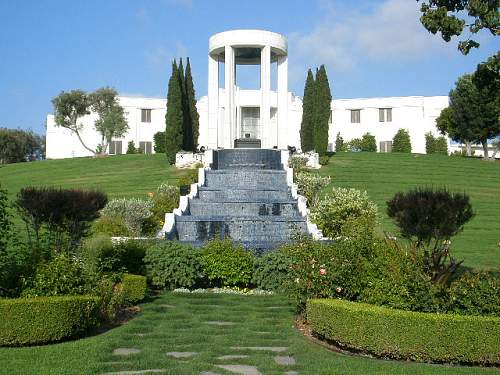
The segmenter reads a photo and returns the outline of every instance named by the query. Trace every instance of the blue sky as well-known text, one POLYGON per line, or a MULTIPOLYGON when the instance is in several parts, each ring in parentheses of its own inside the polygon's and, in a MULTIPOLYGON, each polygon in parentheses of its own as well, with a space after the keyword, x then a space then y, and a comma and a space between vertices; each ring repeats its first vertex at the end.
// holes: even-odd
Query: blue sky
POLYGON ((463 57, 456 49, 456 42, 447 44, 438 37, 430 35, 418 22, 418 4, 413 0, 350 1, 332 0, 237 0, 101 0, 69 1, 65 0, 0 1, 0 126, 30 128, 42 134, 46 114, 52 111, 51 99, 62 90, 81 89, 90 91, 103 86, 113 86, 123 95, 165 96, 171 61, 174 57, 191 57, 197 96, 206 95, 208 38, 214 33, 237 28, 261 28, 281 33, 289 37, 289 87, 296 95, 302 95, 306 69, 324 63, 328 72, 333 96, 337 98, 412 95, 446 95, 458 76, 474 70, 476 65, 499 49, 499 42, 485 33, 479 35, 481 48, 463 57))

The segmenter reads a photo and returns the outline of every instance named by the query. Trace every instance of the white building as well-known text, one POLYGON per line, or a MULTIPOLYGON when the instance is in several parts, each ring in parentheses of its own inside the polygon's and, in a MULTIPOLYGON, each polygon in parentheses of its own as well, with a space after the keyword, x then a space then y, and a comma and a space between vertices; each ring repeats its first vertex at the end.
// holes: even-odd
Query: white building
MULTIPOLYGON (((210 38, 208 60, 208 95, 198 99, 197 107, 200 117, 199 147, 211 148, 256 147, 286 149, 289 145, 300 149, 300 128, 302 116, 302 100, 288 91, 288 73, 287 40, 283 35, 261 30, 236 30, 216 34, 210 38), (239 88, 236 75, 236 65, 260 65, 260 90, 247 90, 239 88), (277 91, 272 90, 271 71, 275 67, 277 91), (224 77, 218 76, 223 64, 224 77), (221 87, 222 77, 225 84, 221 87)), ((367 131, 376 136, 378 151, 390 151, 392 137, 402 127, 410 132, 413 153, 425 153, 425 133, 430 132, 439 135, 434 121, 448 104, 448 96, 421 97, 423 96, 356 99, 336 99, 331 102, 332 113, 329 132, 329 149, 333 150, 337 133, 341 134, 345 141, 360 137, 367 131)), ((118 101, 124 108, 130 129, 124 137, 113 141, 109 150, 110 154, 126 153, 128 142, 132 141, 146 153, 154 153, 153 136, 156 132, 165 130, 166 99, 127 97, 121 96, 118 101)), ((80 143, 76 136, 66 129, 55 126, 54 115, 47 115, 47 135, 46 156, 53 159, 92 155, 80 143)), ((94 129, 95 113, 80 119, 83 126, 82 137, 89 147, 95 149, 101 138, 94 129)))

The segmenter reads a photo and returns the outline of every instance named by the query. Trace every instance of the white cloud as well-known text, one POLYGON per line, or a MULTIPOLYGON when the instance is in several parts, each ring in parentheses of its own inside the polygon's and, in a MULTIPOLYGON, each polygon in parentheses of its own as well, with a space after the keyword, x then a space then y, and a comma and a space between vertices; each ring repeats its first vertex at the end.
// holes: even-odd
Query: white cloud
POLYGON ((443 49, 455 49, 455 46, 444 42, 437 36, 429 34, 420 23, 419 5, 416 1, 406 0, 386 0, 371 7, 363 6, 363 12, 359 10, 351 11, 341 10, 337 2, 322 0, 321 5, 325 12, 325 16, 316 27, 309 32, 292 34, 290 38, 290 50, 298 62, 307 63, 312 66, 324 63, 339 71, 347 71, 352 69, 362 62, 376 62, 380 63, 389 62, 405 62, 423 59, 443 49))

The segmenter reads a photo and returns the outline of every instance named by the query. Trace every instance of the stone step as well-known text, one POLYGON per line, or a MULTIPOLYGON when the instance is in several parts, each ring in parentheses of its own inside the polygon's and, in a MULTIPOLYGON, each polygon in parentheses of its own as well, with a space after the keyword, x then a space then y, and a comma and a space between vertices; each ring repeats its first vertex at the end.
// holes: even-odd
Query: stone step
POLYGON ((293 217, 299 215, 296 201, 285 201, 268 203, 255 201, 227 202, 213 202, 201 200, 197 198, 189 200, 189 211, 191 216, 270 216, 268 215, 277 216, 293 217))
POLYGON ((241 169, 237 170, 207 170, 205 177, 205 186, 208 187, 230 189, 268 189, 283 190, 287 191, 288 187, 286 177, 286 172, 282 170, 248 170, 241 169))
POLYGON ((307 233, 306 221, 301 217, 265 216, 229 217, 215 217, 187 216, 176 216, 176 224, 178 239, 181 241, 201 241, 208 240, 219 237, 231 238, 239 242, 264 242, 268 241, 277 242, 288 242, 298 235, 307 233))
POLYGON ((243 168, 247 169, 276 170, 282 169, 281 158, 281 152, 277 150, 263 149, 227 149, 225 150, 217 150, 213 152, 213 158, 212 169, 216 169, 220 170, 227 169, 239 169, 243 168))
POLYGON ((288 190, 266 189, 233 189, 228 187, 227 189, 206 187, 203 186, 199 188, 198 195, 200 200, 212 202, 235 202, 239 201, 246 202, 251 201, 266 202, 271 203, 277 201, 282 201, 290 199, 290 194, 288 190))

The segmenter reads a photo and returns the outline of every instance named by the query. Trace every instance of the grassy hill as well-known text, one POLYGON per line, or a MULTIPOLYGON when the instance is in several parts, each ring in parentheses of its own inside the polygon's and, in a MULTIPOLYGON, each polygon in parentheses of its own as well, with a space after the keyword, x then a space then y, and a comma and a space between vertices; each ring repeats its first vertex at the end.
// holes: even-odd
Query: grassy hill
MULTIPOLYGON (((465 265, 486 268, 500 267, 500 162, 486 162, 476 159, 455 158, 437 155, 376 154, 372 153, 343 153, 333 157, 329 165, 320 170, 321 174, 333 176, 331 185, 353 187, 367 191, 369 195, 378 205, 382 217, 381 224, 384 230, 395 232, 395 228, 385 213, 385 203, 396 191, 407 190, 418 185, 437 186, 447 186, 450 190, 463 191, 470 195, 476 216, 453 241, 453 251, 458 258, 465 258, 465 265)), ((30 185, 93 188, 98 188, 106 192, 110 197, 125 196, 145 197, 148 192, 154 191, 161 182, 174 182, 185 173, 167 165, 164 155, 123 155, 97 159, 87 158, 56 160, 0 166, 0 184, 9 191, 9 195, 13 198, 20 188, 30 185)))
POLYGON ((487 162, 479 159, 450 157, 442 155, 378 154, 370 153, 342 153, 332 157, 329 165, 321 169, 320 174, 332 176, 332 182, 324 191, 328 191, 333 186, 353 187, 362 190, 366 190, 371 199, 377 203, 381 217, 382 229, 397 234, 396 228, 385 213, 386 203, 397 191, 405 191, 417 186, 429 186, 440 187, 445 186, 450 190, 468 193, 476 216, 464 227, 464 231, 452 240, 452 252, 458 259, 465 259, 464 265, 485 268, 496 268, 500 266, 500 162, 487 162))

